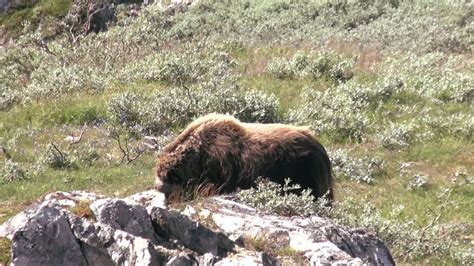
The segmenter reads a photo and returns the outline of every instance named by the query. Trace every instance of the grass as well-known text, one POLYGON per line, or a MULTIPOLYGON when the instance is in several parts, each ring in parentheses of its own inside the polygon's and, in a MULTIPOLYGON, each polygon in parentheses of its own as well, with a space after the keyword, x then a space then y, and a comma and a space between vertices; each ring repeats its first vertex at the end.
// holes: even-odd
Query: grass
POLYGON ((96 220, 96 218, 93 212, 90 207, 90 204, 92 204, 88 201, 79 201, 75 206, 71 208, 71 212, 79 217, 91 220, 96 220))
POLYGON ((153 174, 152 170, 154 163, 154 158, 149 156, 131 165, 111 165, 107 167, 102 166, 81 168, 80 170, 56 170, 48 169, 43 173, 27 181, 1 184, 0 187, 0 218, 1 223, 16 212, 9 209, 19 210, 24 205, 35 201, 41 197, 51 192, 58 191, 86 190, 110 196, 125 196, 137 192, 153 188, 153 174))
POLYGON ((11 257, 10 250, 11 245, 11 241, 6 238, 0 238, 0 264, 3 265, 9 265, 11 257))
POLYGON ((438 139, 428 142, 423 142, 415 144, 407 150, 401 153, 401 157, 407 161, 423 161, 428 162, 435 166, 440 164, 453 166, 454 162, 458 165, 472 168, 473 153, 471 152, 474 148, 474 143, 468 140, 449 136, 444 138, 438 139))

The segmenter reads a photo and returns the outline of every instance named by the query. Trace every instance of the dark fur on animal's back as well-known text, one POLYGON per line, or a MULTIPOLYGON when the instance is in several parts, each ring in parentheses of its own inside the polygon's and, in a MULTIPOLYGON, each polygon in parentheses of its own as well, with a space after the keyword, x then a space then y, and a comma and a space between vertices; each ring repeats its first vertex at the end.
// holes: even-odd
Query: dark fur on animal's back
POLYGON ((333 199, 331 167, 328 156, 324 148, 311 134, 307 128, 280 124, 264 124, 242 123, 231 116, 212 114, 200 118, 193 122, 178 136, 176 140, 165 147, 158 158, 156 173, 156 188, 166 194, 170 193, 174 186, 184 187, 189 186, 197 186, 204 183, 214 184, 218 189, 220 194, 234 191, 238 188, 246 189, 254 186, 257 177, 264 176, 275 182, 282 184, 285 178, 290 178, 293 183, 300 184, 303 189, 311 188, 315 197, 319 198, 329 191, 328 198, 333 199))

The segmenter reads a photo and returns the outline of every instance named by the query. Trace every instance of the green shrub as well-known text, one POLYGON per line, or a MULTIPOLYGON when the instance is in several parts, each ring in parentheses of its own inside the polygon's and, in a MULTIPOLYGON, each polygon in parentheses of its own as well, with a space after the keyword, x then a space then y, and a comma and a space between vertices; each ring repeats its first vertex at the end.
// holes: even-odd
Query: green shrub
POLYGON ((83 201, 80 201, 70 209, 71 212, 81 218, 87 219, 95 221, 97 220, 93 212, 90 207, 91 202, 90 202, 86 200, 81 200, 83 201))
MULTIPOLYGON (((357 85, 343 84, 331 89, 322 92, 310 87, 304 89, 301 97, 303 102, 300 108, 291 110, 287 119, 290 123, 305 124, 309 125, 318 133, 327 135, 332 139, 339 142, 348 141, 361 142, 365 137, 366 132, 370 124, 368 117, 364 112, 364 108, 366 108, 367 103, 364 99, 364 94, 351 95, 354 91, 358 91, 357 85), (360 95, 363 99, 357 99, 360 95)), ((366 90, 358 90, 363 92, 366 90)))
POLYGON ((462 65, 466 69, 473 69, 472 62, 460 62, 461 57, 448 57, 441 53, 430 53, 419 56, 408 52, 407 55, 395 58, 390 58, 381 65, 381 74, 401 80, 404 84, 403 90, 415 93, 435 103, 443 104, 449 102, 472 103, 474 92, 472 85, 474 82, 473 74, 469 71, 462 71, 456 70, 462 65))
POLYGON ((51 143, 47 145, 46 149, 39 159, 40 164, 45 165, 53 169, 73 169, 78 168, 77 162, 76 162, 75 158, 71 158, 68 154, 63 151, 60 151, 56 145, 51 143))
POLYGON ((426 176, 421 174, 416 174, 412 176, 407 187, 408 187, 408 190, 413 190, 421 188, 425 188, 429 186, 426 176))
POLYGON ((344 177, 357 182, 372 183, 375 181, 376 177, 384 173, 383 168, 384 162, 382 159, 375 157, 370 157, 366 156, 361 158, 353 157, 348 155, 348 151, 344 149, 329 149, 328 152, 332 165, 332 168, 337 179, 338 178, 344 177))
POLYGON ((287 60, 283 58, 276 58, 269 62, 265 71, 274 77, 282 79, 285 78, 310 77, 316 79, 324 78, 325 79, 329 79, 335 81, 344 82, 352 78, 353 74, 352 70, 354 62, 350 60, 344 59, 334 53, 322 52, 316 53, 307 53, 309 54, 299 53, 295 54, 291 59, 287 60))
POLYGON ((279 104, 275 96, 253 91, 241 91, 236 88, 223 88, 219 89, 209 88, 197 88, 177 87, 171 89, 160 91, 150 97, 142 97, 129 93, 119 95, 111 99, 109 103, 109 112, 113 121, 135 132, 151 134, 161 133, 166 130, 183 127, 197 117, 210 113, 228 113, 245 122, 258 122, 267 123, 279 121, 279 104))
MULTIPOLYGON (((127 128, 135 128, 139 126, 141 122, 142 117, 141 116, 140 109, 142 101, 138 94, 131 92, 127 92, 115 96, 110 99, 108 103, 108 111, 109 115, 112 119, 112 123, 123 126, 127 128)), ((144 101, 142 105, 145 105, 144 101)))
POLYGON ((344 200, 333 209, 332 217, 339 223, 353 227, 357 227, 368 228, 375 231, 389 248, 397 261, 421 261, 426 258, 438 258, 444 262, 449 262, 455 264, 470 264, 474 259, 472 255, 459 239, 454 236, 462 232, 467 232, 469 229, 462 224, 456 223, 442 223, 441 214, 445 208, 452 208, 454 203, 449 200, 450 196, 450 190, 440 192, 438 196, 439 204, 435 210, 427 210, 429 220, 427 225, 420 225, 413 220, 406 218, 402 218, 404 211, 403 205, 392 209, 388 216, 383 216, 379 210, 369 203, 364 203, 359 200, 355 200, 351 198, 344 200))
POLYGON ((257 187, 246 190, 242 190, 238 194, 241 200, 260 210, 265 212, 274 213, 285 216, 308 216, 317 214, 328 215, 331 207, 327 207, 327 202, 323 199, 319 199, 317 203, 315 203, 310 189, 301 190, 301 187, 297 184, 290 185, 291 179, 286 179, 284 185, 280 185, 263 178, 259 178, 257 181, 257 187), (301 191, 300 195, 292 193, 292 191, 301 191))
POLYGON ((414 142, 416 137, 414 133, 415 127, 410 124, 392 124, 377 136, 379 140, 383 147, 388 149, 393 150, 405 147, 414 142))
POLYGON ((20 180, 25 180, 30 178, 30 176, 28 172, 21 167, 19 163, 12 161, 14 160, 8 159, 5 163, 2 170, 0 170, 0 182, 12 182, 20 180))

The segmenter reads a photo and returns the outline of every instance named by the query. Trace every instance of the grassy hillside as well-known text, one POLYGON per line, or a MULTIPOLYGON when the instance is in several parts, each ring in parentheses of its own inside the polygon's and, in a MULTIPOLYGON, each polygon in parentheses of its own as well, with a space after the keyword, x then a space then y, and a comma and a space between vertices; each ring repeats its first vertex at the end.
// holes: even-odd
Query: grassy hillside
POLYGON ((310 126, 330 153, 336 177, 336 194, 339 222, 356 227, 367 227, 378 233, 390 247, 398 262, 464 264, 473 264, 472 245, 474 238, 474 194, 473 183, 474 161, 474 60, 473 56, 474 6, 466 2, 382 0, 376 1, 293 1, 285 0, 247 1, 220 1, 202 0, 189 11, 170 14, 153 5, 142 9, 138 17, 122 17, 106 32, 88 35, 71 44, 66 32, 46 41, 42 31, 30 31, 18 38, 16 44, 0 54, 0 160, 0 223, 46 193, 57 190, 89 190, 110 195, 125 195, 152 187, 154 162, 158 149, 196 117, 211 112, 231 113, 243 121, 268 123, 279 122, 310 126), (153 142, 144 136, 155 136, 153 142))

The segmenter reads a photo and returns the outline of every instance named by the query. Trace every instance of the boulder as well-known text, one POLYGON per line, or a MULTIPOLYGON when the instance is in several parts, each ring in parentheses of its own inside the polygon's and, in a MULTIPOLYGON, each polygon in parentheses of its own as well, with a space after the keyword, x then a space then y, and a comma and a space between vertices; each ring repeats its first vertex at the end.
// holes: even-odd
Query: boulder
POLYGON ((29 207, 0 226, 0 237, 11 238, 11 265, 260 265, 323 264, 370 264, 393 265, 394 263, 389 251, 380 239, 363 229, 352 229, 339 226, 329 219, 316 216, 310 217, 286 217, 261 213, 257 210, 238 201, 235 196, 220 196, 201 199, 177 210, 166 207, 163 195, 156 191, 145 191, 122 199, 110 198, 82 191, 52 193, 44 197, 40 202, 29 207), (78 215, 76 205, 85 209, 84 202, 90 203, 90 209, 95 215, 85 216, 78 215))
POLYGON ((12 265, 88 265, 82 253, 81 249, 72 232, 67 218, 57 209, 46 206, 42 206, 30 215, 28 221, 20 226, 13 232, 12 239, 12 265))
POLYGON ((185 246, 201 255, 206 253, 210 253, 214 255, 223 255, 227 252, 233 250, 234 245, 232 241, 228 239, 225 235, 219 232, 217 233, 207 228, 198 222, 192 220, 187 216, 177 211, 163 209, 154 207, 150 210, 150 214, 155 226, 157 233, 164 237, 177 239, 179 241, 185 246))
POLYGON ((149 239, 155 241, 155 235, 151 221, 145 207, 134 202, 126 200, 116 199, 101 199, 92 203, 90 206, 96 217, 98 222, 111 226, 112 228, 121 230, 129 233, 133 235, 149 239))

